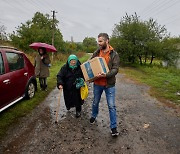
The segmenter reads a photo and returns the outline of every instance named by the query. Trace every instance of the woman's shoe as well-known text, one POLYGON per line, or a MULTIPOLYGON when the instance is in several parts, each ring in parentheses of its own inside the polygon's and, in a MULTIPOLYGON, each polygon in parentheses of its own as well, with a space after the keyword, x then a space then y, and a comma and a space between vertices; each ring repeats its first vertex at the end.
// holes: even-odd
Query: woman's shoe
POLYGON ((76 118, 79 118, 81 116, 81 112, 76 112, 76 118))

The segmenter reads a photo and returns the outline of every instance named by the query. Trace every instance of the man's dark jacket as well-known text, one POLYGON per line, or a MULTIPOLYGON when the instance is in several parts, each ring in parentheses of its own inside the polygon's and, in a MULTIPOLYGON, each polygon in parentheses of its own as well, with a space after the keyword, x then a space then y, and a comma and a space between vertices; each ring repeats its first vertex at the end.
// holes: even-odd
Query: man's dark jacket
MULTIPOLYGON (((109 71, 106 75, 107 81, 107 87, 111 87, 115 85, 116 81, 116 78, 115 77, 118 72, 119 68, 120 62, 119 56, 117 52, 113 50, 111 50, 110 53, 110 59, 108 65, 109 71)), ((98 57, 99 55, 100 50, 99 49, 95 51, 90 59, 95 58, 93 57, 98 57)))

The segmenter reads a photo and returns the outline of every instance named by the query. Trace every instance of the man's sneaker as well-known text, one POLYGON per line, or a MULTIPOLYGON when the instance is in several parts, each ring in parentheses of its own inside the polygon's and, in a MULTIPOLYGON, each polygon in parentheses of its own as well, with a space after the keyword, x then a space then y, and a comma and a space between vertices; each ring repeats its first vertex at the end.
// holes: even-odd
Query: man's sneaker
POLYGON ((93 124, 95 122, 95 118, 93 117, 90 118, 90 123, 93 124))
POLYGON ((117 128, 112 128, 111 131, 111 135, 114 137, 119 135, 118 130, 117 132, 117 128))

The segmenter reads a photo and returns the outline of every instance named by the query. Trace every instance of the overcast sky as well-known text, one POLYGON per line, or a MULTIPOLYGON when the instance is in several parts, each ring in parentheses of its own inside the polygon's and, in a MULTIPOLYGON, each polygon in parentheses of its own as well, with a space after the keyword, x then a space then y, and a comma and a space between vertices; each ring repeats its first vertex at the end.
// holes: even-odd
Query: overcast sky
POLYGON ((47 13, 51 15, 53 10, 57 12, 55 15, 59 23, 58 27, 62 33, 64 41, 70 41, 72 36, 75 42, 82 42, 85 37, 93 37, 97 38, 97 35, 101 32, 105 32, 111 35, 115 24, 118 24, 123 16, 127 13, 130 15, 134 14, 136 11, 141 20, 147 20, 151 17, 155 20, 161 25, 165 25, 166 29, 171 33, 171 36, 180 36, 180 0, 116 0, 0 0, 0 25, 4 25, 7 29, 6 30, 7 33, 11 33, 17 29, 14 27, 17 27, 24 23, 28 20, 31 20, 35 13, 38 11, 44 14, 47 13))

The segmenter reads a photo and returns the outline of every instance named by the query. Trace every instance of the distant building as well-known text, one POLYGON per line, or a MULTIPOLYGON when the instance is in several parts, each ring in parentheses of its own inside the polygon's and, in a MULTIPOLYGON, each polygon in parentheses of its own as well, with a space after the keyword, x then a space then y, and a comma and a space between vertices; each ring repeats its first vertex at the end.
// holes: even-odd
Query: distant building
POLYGON ((75 42, 73 40, 73 36, 71 36, 71 42, 75 42))

